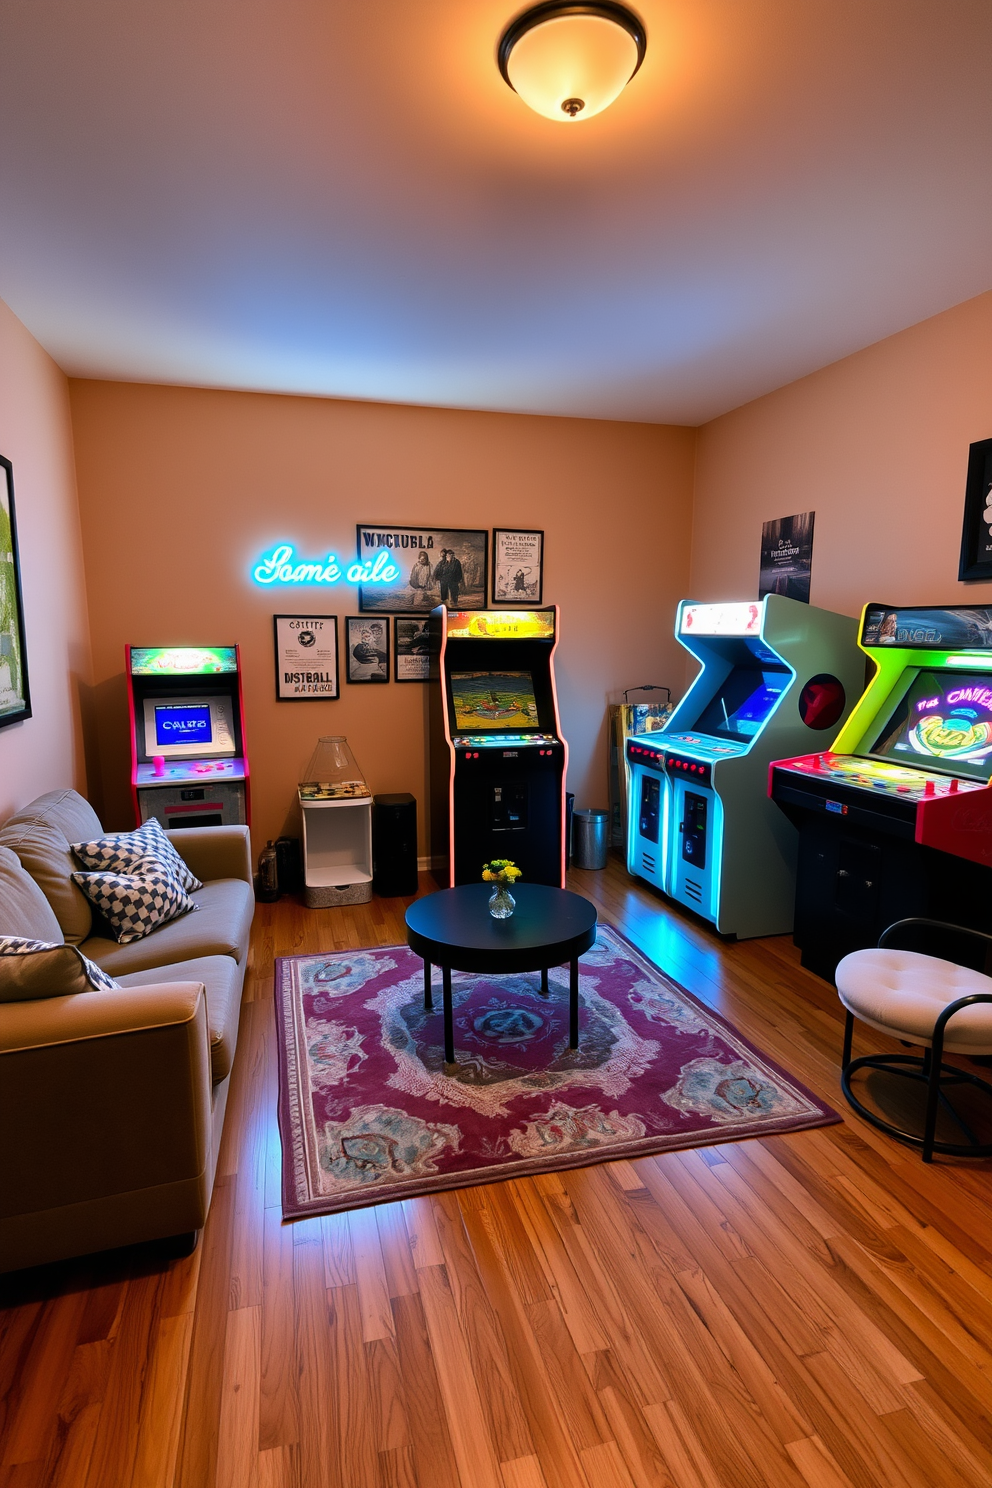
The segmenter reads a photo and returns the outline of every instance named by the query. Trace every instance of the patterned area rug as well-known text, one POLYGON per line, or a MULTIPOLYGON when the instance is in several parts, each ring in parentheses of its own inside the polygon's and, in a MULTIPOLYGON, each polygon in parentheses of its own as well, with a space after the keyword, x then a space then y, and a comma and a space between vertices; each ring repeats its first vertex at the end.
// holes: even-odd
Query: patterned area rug
POLYGON ((568 1050, 568 967, 551 971, 549 997, 541 996, 539 973, 495 977, 456 973, 452 978, 457 1069, 444 1073, 440 974, 435 968, 434 1011, 424 1011, 422 960, 404 946, 282 958, 276 962, 276 1011, 280 1050, 280 1126, 283 1149, 283 1205, 286 1218, 298 1218, 511 1177, 828 1124, 841 1118, 755 1049, 719 1016, 649 963, 615 929, 600 923, 596 945, 580 960, 580 1048, 568 1050))

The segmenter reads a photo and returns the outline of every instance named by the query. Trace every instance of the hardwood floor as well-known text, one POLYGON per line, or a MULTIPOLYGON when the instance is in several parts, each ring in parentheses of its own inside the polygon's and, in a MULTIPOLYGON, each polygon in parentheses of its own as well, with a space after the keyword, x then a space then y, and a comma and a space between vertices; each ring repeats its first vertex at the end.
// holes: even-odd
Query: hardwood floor
POLYGON ((194 1257, 167 1265, 143 1249, 6 1278, 0 1338, 0 1488, 557 1488, 980 1488, 992 1479, 992 1163, 932 1165, 849 1114, 837 1087, 841 1026, 833 989, 801 969, 789 938, 726 945, 667 907, 614 863, 603 873, 573 873, 571 882, 655 961, 846 1115, 841 1126, 475 1188, 291 1225, 281 1224, 272 977, 274 955, 402 941, 403 900, 308 913, 292 901, 259 907, 223 1149, 208 1227, 194 1257))

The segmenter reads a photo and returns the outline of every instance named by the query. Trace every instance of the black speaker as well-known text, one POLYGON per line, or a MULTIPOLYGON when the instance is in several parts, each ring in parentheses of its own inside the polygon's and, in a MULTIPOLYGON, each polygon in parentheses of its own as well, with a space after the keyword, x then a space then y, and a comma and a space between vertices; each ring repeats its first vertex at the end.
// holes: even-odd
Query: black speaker
POLYGON ((412 896, 418 892, 417 830, 417 812, 415 796, 406 793, 376 795, 373 799, 373 889, 376 894, 386 897, 412 896))

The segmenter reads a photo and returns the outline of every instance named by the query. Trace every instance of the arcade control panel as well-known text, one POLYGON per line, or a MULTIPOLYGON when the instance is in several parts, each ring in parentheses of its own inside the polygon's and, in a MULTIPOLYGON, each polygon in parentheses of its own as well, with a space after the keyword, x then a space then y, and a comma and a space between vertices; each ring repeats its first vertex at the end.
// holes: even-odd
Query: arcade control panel
POLYGON ((219 760, 164 760, 158 765, 153 761, 138 764, 135 782, 138 787, 171 784, 204 783, 214 780, 241 781, 246 778, 245 762, 243 758, 219 760))
POLYGON ((746 746, 725 743, 697 735, 682 735, 672 736, 665 734, 665 744, 680 743, 691 748, 694 755, 682 754, 662 745, 647 741, 645 736, 634 736, 627 742, 627 758, 630 763, 650 767, 668 774, 672 779, 683 778, 704 785, 711 785, 712 764, 722 757, 730 757, 743 753, 746 746))
POLYGON ((502 751, 503 758, 516 758, 522 750, 535 749, 539 757, 552 756, 556 747, 561 750, 562 742, 553 735, 535 733, 531 734, 502 734, 470 735, 453 736, 452 743, 466 761, 480 758, 479 750, 502 751))
POLYGON ((854 756, 836 755, 828 752, 775 762, 770 769, 784 774, 793 773, 822 785, 830 782, 897 798, 902 797, 914 802, 934 797, 985 788, 981 782, 954 777, 920 768, 908 768, 854 756))

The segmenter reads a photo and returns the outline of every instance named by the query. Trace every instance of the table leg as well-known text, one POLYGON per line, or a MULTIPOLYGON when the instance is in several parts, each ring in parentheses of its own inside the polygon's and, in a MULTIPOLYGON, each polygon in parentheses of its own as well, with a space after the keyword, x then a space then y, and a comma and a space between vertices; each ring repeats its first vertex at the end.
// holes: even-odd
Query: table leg
POLYGON ((432 991, 432 965, 429 960, 424 959, 424 1004, 425 1010, 433 1010, 432 991))
POLYGON ((541 995, 547 997, 549 994, 549 969, 546 967, 541 969, 541 988, 540 986, 541 995))
POLYGON ((453 1018, 451 980, 451 968, 445 964, 442 968, 443 990, 444 1025, 445 1059, 446 1063, 453 1063, 455 1058, 453 1032, 453 1018))
POLYGON ((571 958, 570 965, 569 998, 570 1022, 570 1030, 569 1047, 575 1049, 579 1044, 578 1019, 578 993, 579 987, 578 958, 571 958))

